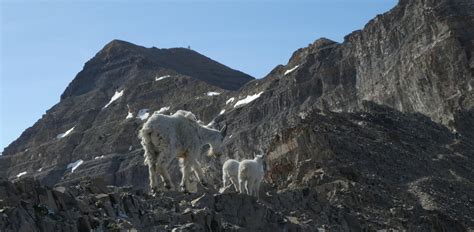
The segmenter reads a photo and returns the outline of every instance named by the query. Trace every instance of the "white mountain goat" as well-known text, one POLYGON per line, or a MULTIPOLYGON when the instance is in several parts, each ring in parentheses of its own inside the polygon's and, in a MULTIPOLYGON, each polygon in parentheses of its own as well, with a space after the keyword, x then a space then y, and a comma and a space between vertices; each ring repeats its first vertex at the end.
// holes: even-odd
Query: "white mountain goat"
POLYGON ((245 193, 249 195, 258 197, 259 188, 264 176, 264 155, 258 155, 252 160, 244 160, 240 162, 238 176, 240 193, 245 193))
POLYGON ((223 146, 222 142, 226 132, 227 125, 220 131, 209 128, 199 123, 194 114, 185 110, 180 110, 170 116, 161 114, 156 112, 151 116, 143 126, 139 133, 139 137, 145 152, 145 163, 149 169, 149 178, 151 191, 157 191, 157 174, 160 175, 166 189, 175 188, 172 182, 166 167, 169 166, 174 158, 179 158, 182 175, 180 186, 181 191, 188 192, 189 182, 189 174, 193 169, 199 181, 204 185, 208 185, 198 161, 203 146, 210 145, 210 155, 218 155, 222 153, 223 146))
POLYGON ((230 185, 234 185, 236 191, 239 192, 238 181, 239 163, 240 165, 240 162, 234 159, 230 159, 224 162, 222 169, 223 175, 223 189, 224 189, 230 185))

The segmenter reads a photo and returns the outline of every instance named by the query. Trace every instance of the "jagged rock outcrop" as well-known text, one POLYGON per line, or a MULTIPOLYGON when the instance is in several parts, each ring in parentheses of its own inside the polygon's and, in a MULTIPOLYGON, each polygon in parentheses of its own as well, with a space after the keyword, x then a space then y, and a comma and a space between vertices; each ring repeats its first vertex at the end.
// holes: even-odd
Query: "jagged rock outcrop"
MULTIPOLYGON (((360 110, 362 101, 367 100, 389 106, 403 112, 417 112, 427 115, 435 121, 451 127, 456 127, 455 119, 473 110, 474 104, 473 85, 474 79, 473 54, 474 41, 474 3, 470 1, 436 1, 403 1, 390 11, 371 20, 362 30, 354 32, 347 36, 342 44, 326 39, 319 39, 309 46, 296 51, 286 66, 278 66, 264 79, 248 83, 240 93, 251 93, 266 92, 255 106, 262 113, 262 117, 277 118, 270 124, 279 123, 288 117, 272 117, 281 114, 291 114, 301 109, 311 107, 321 109, 324 104, 328 110, 340 112, 350 112, 360 110)), ((242 112, 247 115, 248 110, 242 112)))
MULTIPOLYGON (((230 124, 226 138, 227 154, 221 158, 202 157, 205 171, 211 181, 210 189, 220 187, 220 167, 226 158, 250 158, 262 148, 267 155, 268 170, 260 204, 235 195, 208 195, 200 209, 190 209, 190 217, 200 220, 184 220, 177 223, 174 231, 209 230, 208 215, 216 215, 219 199, 235 203, 242 201, 254 211, 272 210, 270 225, 277 225, 282 217, 298 230, 309 231, 324 229, 332 231, 394 229, 414 231, 465 231, 474 229, 473 162, 474 152, 474 3, 469 0, 402 0, 394 9, 370 21, 363 29, 349 34, 342 43, 321 39, 294 52, 287 65, 279 65, 263 79, 251 80, 247 75, 229 69, 187 49, 148 49, 121 41, 113 41, 89 61, 61 96, 61 102, 48 111, 34 126, 25 131, 19 139, 6 148, 0 160, 0 175, 13 181, 27 177, 34 177, 46 186, 76 186, 86 177, 101 177, 105 185, 132 186, 122 192, 147 191, 147 171, 143 163, 142 151, 136 135, 146 113, 161 110, 166 113, 182 109, 193 111, 205 124, 218 125, 230 124), (75 170, 67 165, 78 160, 84 161, 75 170)), ((258 229, 257 225, 246 226, 238 222, 247 216, 233 212, 218 228, 232 230, 258 229)), ((134 228, 138 225, 152 225, 140 220, 123 223, 117 228, 134 228), (127 223, 133 227, 123 227, 127 223)), ((146 205, 153 205, 153 198, 141 194, 136 199, 146 205)), ((178 165, 174 163, 169 167, 176 182, 179 177, 178 165)), ((28 204, 10 206, 9 210, 28 210, 28 204)), ((172 213, 166 210, 152 213, 155 218, 172 213)), ((176 199, 192 200, 177 194, 176 199)), ((95 216, 101 221, 113 219, 95 216)), ((81 219, 87 225, 95 222, 81 219)))
MULTIPOLYGON (((470 212, 474 207, 473 181, 474 174, 471 169, 474 164, 472 160, 474 144, 468 139, 456 137, 444 126, 434 123, 427 117, 420 114, 403 114, 392 109, 369 102, 364 102, 365 113, 328 113, 314 112, 302 119, 300 124, 289 129, 273 140, 268 157, 269 162, 268 181, 278 186, 307 186, 332 205, 338 205, 363 217, 374 219, 374 223, 379 225, 371 229, 394 228, 419 231, 431 227, 441 230, 435 226, 443 227, 448 230, 464 230, 472 225, 474 215, 470 212), (422 215, 439 219, 438 225, 431 225, 429 221, 418 221, 422 215), (313 155, 307 155, 306 150, 314 151, 313 155), (450 223, 456 226, 452 229, 450 223)), ((366 220, 358 217, 359 222, 366 220)))
POLYGON ((140 191, 131 191, 130 189, 107 186, 99 179, 84 181, 77 185, 69 187, 57 187, 52 189, 40 185, 38 181, 28 178, 14 184, 3 179, 0 183, 0 208, 0 228, 4 231, 123 231, 228 231, 301 231, 298 226, 292 223, 281 215, 249 196, 235 194, 214 194, 210 193, 186 195, 181 193, 171 192, 162 193, 155 196, 151 196, 140 191))

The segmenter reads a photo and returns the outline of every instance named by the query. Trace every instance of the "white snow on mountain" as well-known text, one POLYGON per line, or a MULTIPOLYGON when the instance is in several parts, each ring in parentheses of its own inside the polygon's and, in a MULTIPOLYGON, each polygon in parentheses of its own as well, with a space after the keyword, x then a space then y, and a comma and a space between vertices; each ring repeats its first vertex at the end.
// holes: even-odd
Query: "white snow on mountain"
POLYGON ((67 165, 67 169, 70 169, 71 167, 71 173, 72 173, 84 162, 82 161, 84 160, 80 159, 76 161, 67 165))
POLYGON ((137 117, 138 118, 142 120, 146 120, 149 116, 149 109, 143 109, 139 110, 137 117))
POLYGON ((232 103, 235 99, 236 98, 232 97, 230 98, 226 101, 226 105, 232 103))
POLYGON ((235 103, 234 108, 236 108, 247 104, 251 102, 260 97, 260 96, 263 92, 263 91, 257 94, 251 95, 249 95, 245 98, 240 100, 235 103))
POLYGON ((217 96, 221 94, 222 93, 216 92, 207 92, 207 94, 205 95, 210 96, 217 96))
POLYGON ((127 113, 126 119, 133 118, 133 113, 132 112, 128 112, 128 115, 127 113))
POLYGON ((155 81, 158 81, 171 77, 170 75, 166 75, 159 77, 155 77, 155 81))
POLYGON ((27 172, 26 171, 19 173, 16 177, 18 178, 22 176, 27 174, 27 172))
POLYGON ((123 96, 124 90, 120 90, 122 91, 115 91, 115 93, 110 100, 103 108, 104 109, 106 108, 112 103, 118 99, 123 96))
POLYGON ((56 137, 57 139, 61 139, 67 136, 74 130, 75 126, 65 132, 63 133, 58 134, 56 137))
POLYGON ((284 74, 285 76, 290 73, 297 69, 299 66, 300 65, 296 65, 296 66, 288 70, 286 70, 284 74))

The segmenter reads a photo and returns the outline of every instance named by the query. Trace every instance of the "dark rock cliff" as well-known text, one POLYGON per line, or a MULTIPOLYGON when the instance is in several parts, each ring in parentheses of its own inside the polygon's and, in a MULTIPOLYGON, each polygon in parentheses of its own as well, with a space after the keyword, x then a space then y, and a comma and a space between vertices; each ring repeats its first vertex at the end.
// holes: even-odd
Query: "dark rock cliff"
MULTIPOLYGON (((129 153, 126 160, 138 164, 142 157, 132 154, 141 147, 136 135, 145 118, 139 119, 139 114, 152 113, 163 108, 168 112, 173 112, 179 109, 187 109, 197 114, 201 120, 210 121, 220 109, 223 100, 212 93, 226 94, 238 88, 253 78, 209 59, 189 49, 161 49, 140 47, 127 42, 115 40, 105 46, 94 58, 87 62, 83 69, 70 84, 62 95, 60 103, 54 106, 36 123, 5 149, 0 165, 2 175, 11 176, 26 171, 42 179, 48 184, 55 184, 65 175, 68 164, 80 159, 86 161, 116 153, 121 154, 129 153), (61 139, 57 136, 71 129, 71 133, 61 139), (121 96, 112 102, 113 96, 121 96)), ((107 168, 100 170, 115 173, 123 165, 122 158, 105 161, 107 168)), ((130 166, 129 172, 133 173, 138 167, 130 166)), ((110 181, 117 179, 111 177, 110 181)))
MULTIPOLYGON (((220 186, 220 167, 225 158, 247 159, 263 148, 269 165, 260 201, 266 206, 253 207, 244 213, 270 209, 269 229, 285 220, 288 229, 311 231, 326 229, 333 231, 391 229, 415 231, 465 231, 474 229, 473 159, 474 154, 474 2, 467 0, 402 0, 394 9, 371 20, 363 29, 349 34, 342 43, 321 39, 294 52, 287 65, 279 65, 263 79, 255 80, 187 49, 167 49, 145 48, 121 41, 112 41, 91 60, 70 84, 61 97, 61 102, 48 111, 34 126, 25 131, 19 139, 6 148, 0 160, 0 175, 13 181, 32 176, 45 186, 78 186, 86 178, 101 178, 104 185, 129 186, 133 189, 147 189, 148 179, 137 134, 143 122, 137 115, 162 109, 164 113, 184 109, 194 112, 206 124, 210 122, 217 126, 229 123, 229 130, 226 138, 227 154, 219 159, 202 157, 206 173, 213 183, 212 189, 220 186), (67 165, 80 159, 84 163, 73 172, 67 165), (27 171, 22 178, 16 176, 27 171)), ((214 220, 221 221, 216 227, 207 227, 207 220, 182 220, 174 223, 183 227, 181 231, 190 230, 196 226, 205 230, 256 229, 233 219, 215 219, 216 211, 206 212, 210 224, 214 220)), ((108 217, 96 219, 85 218, 76 226, 107 225, 104 220, 112 220, 114 227, 121 220, 118 214, 108 213, 108 217)), ((193 210, 199 210, 206 206, 213 208, 220 197, 227 197, 230 205, 243 201, 239 196, 215 194, 216 198, 193 210)), ((144 218, 128 220, 132 228, 150 229, 144 218)), ((175 162, 170 168, 174 179, 180 178, 175 162)), ((137 201, 151 203, 148 195, 135 196, 137 201)), ((17 211, 1 211, 7 216, 17 211)), ((145 203, 140 210, 149 212, 145 203)), ((117 208, 125 203, 116 201, 117 208)), ((109 188, 108 193, 120 191, 109 188)), ((20 206, 5 204, 15 209, 20 206)), ((76 221, 76 216, 65 219, 76 221)))
POLYGON ((136 81, 146 81, 148 76, 142 75, 136 75, 138 71, 146 70, 152 72, 158 73, 159 69, 166 70, 173 70, 183 75, 190 76, 221 88, 229 90, 237 90, 245 83, 253 79, 252 77, 239 71, 233 70, 190 49, 182 48, 160 49, 154 47, 150 48, 141 47, 128 42, 118 40, 114 40, 109 43, 92 59, 85 64, 84 68, 69 85, 61 96, 61 100, 68 97, 81 95, 95 89, 108 90, 114 87, 117 88, 133 79, 136 81))

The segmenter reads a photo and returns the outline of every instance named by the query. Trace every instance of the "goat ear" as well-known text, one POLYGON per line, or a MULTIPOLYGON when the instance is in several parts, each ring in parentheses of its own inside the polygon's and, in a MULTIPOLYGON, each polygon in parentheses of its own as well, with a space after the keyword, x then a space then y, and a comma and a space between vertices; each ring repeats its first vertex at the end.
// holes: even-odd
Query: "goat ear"
POLYGON ((228 129, 227 122, 224 127, 220 130, 220 132, 222 136, 222 137, 226 137, 227 131, 227 127, 228 129))

